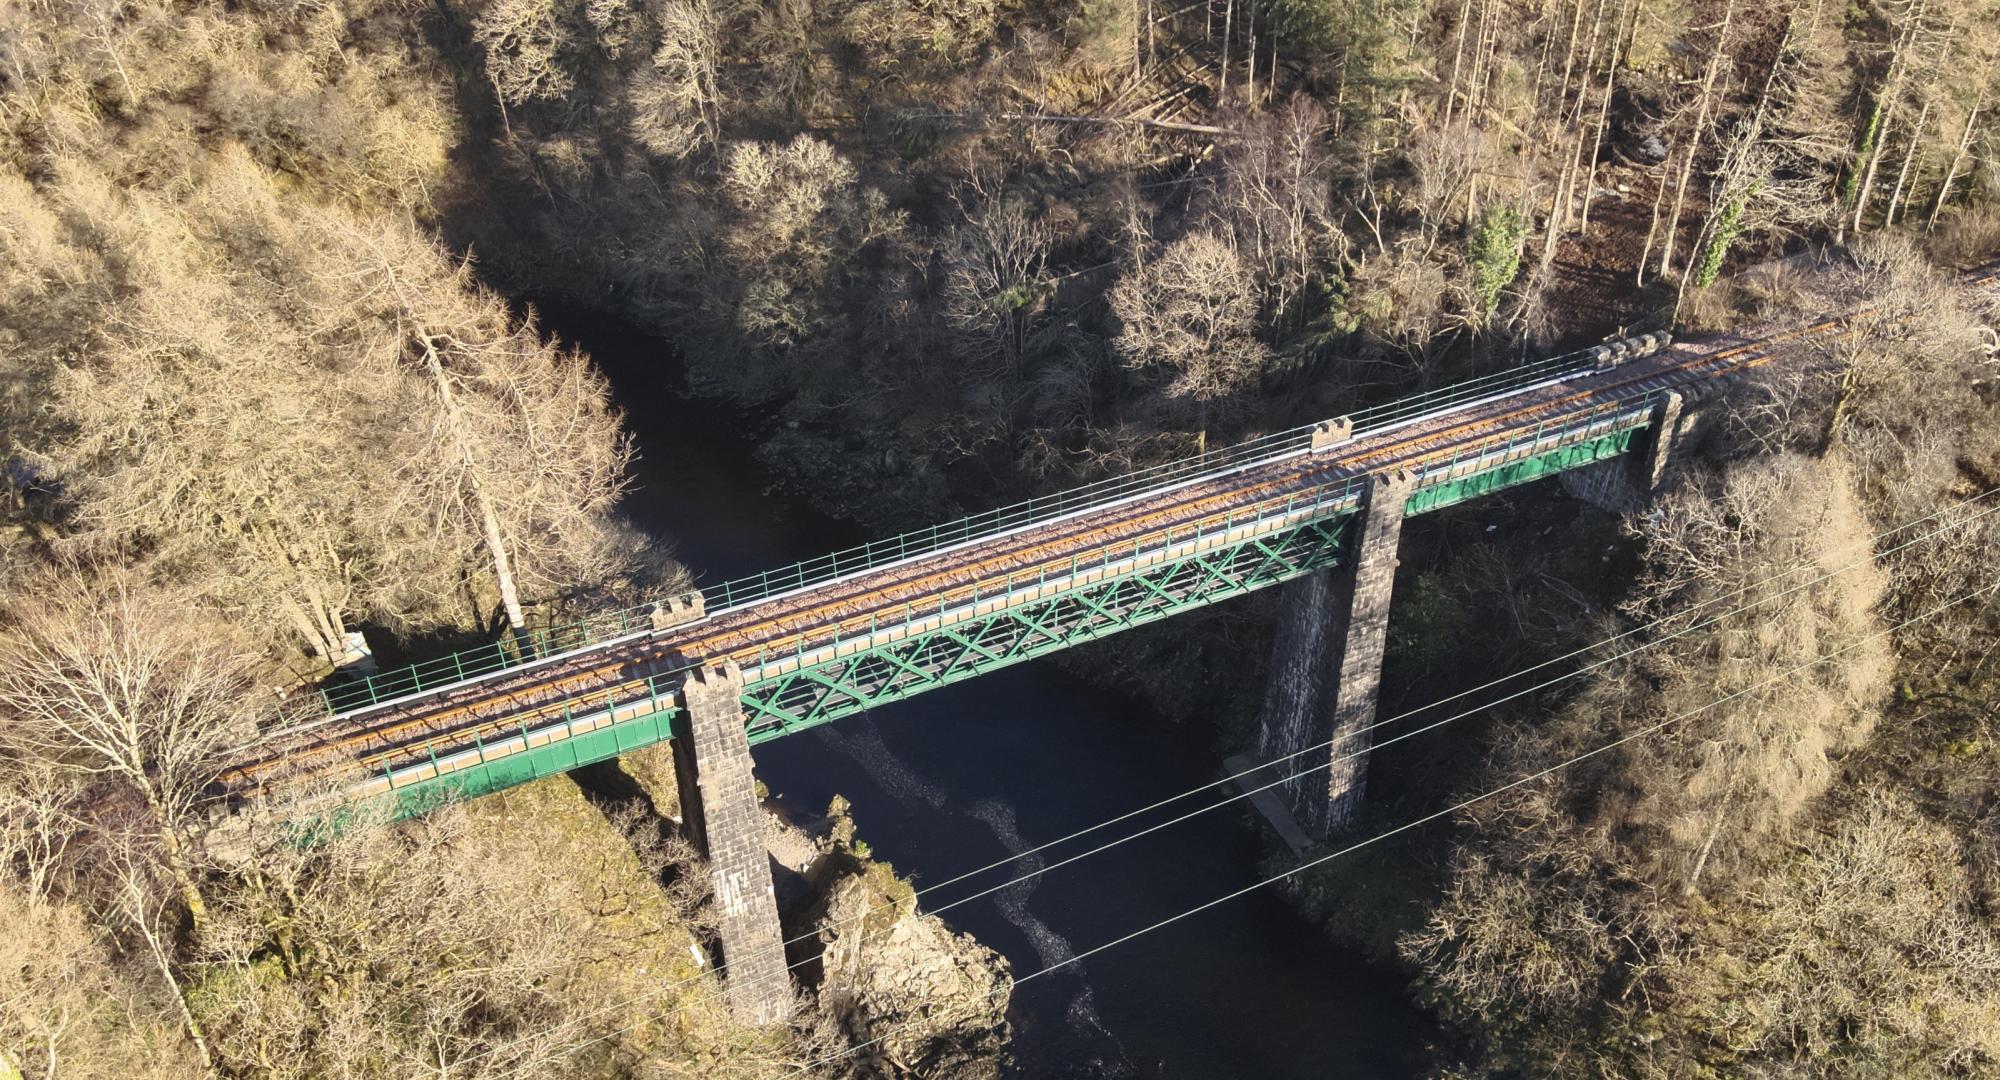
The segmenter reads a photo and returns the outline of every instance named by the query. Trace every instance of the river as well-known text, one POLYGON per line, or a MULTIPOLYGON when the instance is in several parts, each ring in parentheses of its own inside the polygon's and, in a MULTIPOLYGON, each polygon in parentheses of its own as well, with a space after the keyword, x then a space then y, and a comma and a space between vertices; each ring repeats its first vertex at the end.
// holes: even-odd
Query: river
MULTIPOLYGON (((1220 762, 1205 738, 1169 724, 1130 699, 1098 691, 1052 664, 1030 662, 757 747, 757 773, 782 804, 819 812, 836 793, 851 800, 859 837, 921 889, 1216 779, 1220 762)), ((1011 1008, 1016 1077, 1396 1078, 1420 1075, 1433 1026, 1405 997, 1400 979, 1333 945, 1271 889, 1259 890, 1035 979, 1017 989, 1011 1008)), ((768 494, 769 482, 751 455, 758 419, 724 403, 686 399, 672 348, 613 318, 552 302, 541 307, 548 331, 587 350, 611 379, 638 446, 634 488, 622 505, 630 520, 667 544, 703 585, 803 559, 866 538, 844 525, 768 494)), ((1019 978, 1258 881, 1263 827, 1236 804, 1183 822, 942 913, 948 923, 1005 955, 1019 978)), ((923 896, 931 909, 1129 832, 1126 825, 923 896)), ((1218 800, 1213 789, 1137 821, 1143 826, 1218 800)))

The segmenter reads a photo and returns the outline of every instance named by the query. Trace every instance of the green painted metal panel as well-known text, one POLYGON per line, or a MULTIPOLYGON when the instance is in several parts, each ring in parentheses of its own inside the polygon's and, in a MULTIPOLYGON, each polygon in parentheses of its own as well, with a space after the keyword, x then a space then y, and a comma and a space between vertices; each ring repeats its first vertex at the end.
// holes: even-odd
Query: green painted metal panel
POLYGON ((391 815, 397 818, 417 816, 449 800, 474 798, 590 764, 613 759, 625 753, 669 740, 674 716, 679 712, 672 699, 654 698, 658 706, 654 711, 621 720, 612 725, 502 756, 493 757, 440 776, 398 782, 389 796, 391 815))
MULTIPOLYGON (((865 569, 1069 514, 1085 508, 1167 486, 1219 468, 1267 460, 1311 446, 1314 425, 1309 424, 1158 465, 914 531, 705 588, 711 612, 729 609, 865 569)), ((320 689, 329 712, 337 713, 416 693, 645 629, 650 623, 652 604, 616 611, 596 613, 580 621, 530 630, 525 648, 510 637, 414 665, 330 684, 320 689)), ((1592 370, 1595 362, 1587 350, 1580 350, 1347 412, 1357 437, 1412 418, 1549 380, 1592 370)))
POLYGON ((1522 459, 1474 474, 1425 486, 1413 493, 1406 504, 1406 517, 1452 505, 1564 471, 1584 466, 1629 452, 1643 424, 1522 459))

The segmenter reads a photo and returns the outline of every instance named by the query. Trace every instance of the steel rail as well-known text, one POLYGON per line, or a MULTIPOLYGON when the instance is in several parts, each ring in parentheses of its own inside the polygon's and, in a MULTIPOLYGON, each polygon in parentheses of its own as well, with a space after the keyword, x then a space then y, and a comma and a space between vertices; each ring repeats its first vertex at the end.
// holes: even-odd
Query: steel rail
MULTIPOLYGON (((1104 492, 1125 492, 1134 497, 1158 490, 1180 478, 1202 474, 1211 464, 1271 460, 1254 454, 1265 447, 1292 448, 1310 440, 1310 424, 1256 439, 972 515, 953 522, 846 549, 777 570, 723 582, 710 588, 717 614, 885 565, 877 556, 893 549, 899 561, 1046 523, 1043 510, 1089 509, 1109 503, 1093 501, 1104 492), (928 533, 931 542, 912 546, 912 540, 928 533), (753 595, 748 585, 754 580, 761 584, 753 595), (843 557, 849 562, 844 573, 839 564, 843 557), (825 563, 825 571, 807 571, 825 563)), ((332 716, 342 718, 517 671, 567 659, 584 650, 643 638, 653 632, 645 624, 650 605, 592 615, 574 622, 529 631, 534 656, 519 659, 519 644, 510 639, 366 677, 357 684, 323 688, 320 692, 332 716), (615 621, 617 626, 608 637, 597 637, 593 627, 615 621), (424 686, 426 678, 448 672, 453 677, 441 683, 424 686), (409 686, 407 692, 382 694, 381 687, 409 686)), ((1356 436, 1375 433, 1391 421, 1417 416, 1503 385, 1518 393, 1532 388, 1519 385, 1560 369, 1565 377, 1588 369, 1572 361, 1599 347, 1591 347, 1350 412, 1356 436)), ((1966 285, 1984 284, 2000 275, 2000 262, 1968 270, 1960 279, 1966 285)), ((1832 317, 1849 319, 1866 308, 1832 317)))
MULTIPOLYGON (((968 569, 983 573, 968 584, 952 587, 949 582, 935 596, 948 610, 953 599, 976 598, 996 567, 1010 578, 1024 556, 1030 561, 1069 540, 1103 538, 1101 543, 1083 545, 1097 551, 1134 543, 1129 530, 1134 523, 1170 519, 1161 533, 1168 538, 1186 522, 1172 520, 1175 514, 1193 507, 1201 528, 1219 512, 1226 515, 1242 509, 1246 494, 1254 506, 1257 493, 1295 484, 1315 471, 1346 470, 1349 484, 1381 462, 1419 467, 1428 476, 1431 466, 1451 444, 1436 445, 1477 427, 1503 429, 1481 443, 1482 447, 1518 439, 1518 430, 1506 430, 1506 425, 1536 413, 1543 413, 1618 389, 1652 381, 1666 384, 1644 390, 1645 396, 1690 383, 1712 374, 1707 371, 1747 353, 1762 351, 1733 366, 1740 370, 1750 370, 1772 360, 1771 348, 1848 324, 1856 313, 1850 311, 1783 332, 1752 339, 1737 338, 1738 344, 1689 357, 1678 364, 1637 374, 1630 366, 1604 373, 1632 372, 1633 377, 1596 384, 1564 397, 1530 403, 1497 415, 1479 417, 1436 431, 1417 432, 1409 439, 1370 449, 1354 458, 1330 459, 1320 465, 1315 454, 1291 448, 1229 462, 1227 466, 1064 514, 1064 518, 1096 517, 1120 503, 1134 503, 1302 457, 1310 460, 1303 466, 1248 488, 1227 490, 1112 521, 1090 529, 1063 533, 1037 544, 1002 552, 971 566, 960 565, 908 582, 887 582, 873 590, 860 590, 800 612, 780 612, 757 626, 767 632, 755 634, 753 626, 727 630, 686 642, 672 640, 677 634, 787 598, 776 596, 715 613, 702 621, 659 632, 645 631, 618 642, 601 642, 583 647, 569 655, 580 656, 654 637, 669 650, 656 650, 528 688, 541 691, 555 690, 555 701, 544 692, 522 712, 510 709, 499 716, 483 717, 476 715, 494 704, 504 708, 520 703, 520 693, 495 694, 446 711, 420 714, 400 723, 369 728, 339 740, 298 748, 318 757, 337 750, 345 753, 344 767, 360 766, 370 770, 395 758, 428 751, 434 754, 440 741, 449 740, 448 752, 485 731, 527 731, 525 723, 572 710, 575 697, 603 695, 613 714, 621 707, 614 699, 644 687, 656 703, 659 697, 658 681, 693 668, 693 663, 605 687, 603 680, 629 666, 698 652, 706 660, 715 659, 716 650, 741 663, 749 659, 751 647, 758 647, 761 655, 780 639, 788 652, 837 647, 849 630, 865 622, 874 627, 883 611, 894 609, 901 598, 913 594, 926 597, 925 610, 930 610, 928 586, 943 579, 964 578, 968 569), (429 729, 410 742, 355 756, 353 750, 370 742, 377 743, 420 727, 429 729), (837 612, 829 626, 826 613, 855 599, 884 599, 889 600, 845 618, 837 612), (473 714, 472 724, 453 728, 450 716, 473 714), (1198 516, 1204 506, 1212 508, 1206 518, 1198 516)), ((1366 435, 1373 436, 1394 428, 1463 411, 1561 383, 1576 375, 1593 376, 1595 371, 1570 370, 1532 385, 1519 385, 1504 393, 1475 399, 1476 391, 1512 376, 1517 385, 1526 372, 1542 373, 1567 356, 1459 384, 1417 398, 1430 402, 1452 402, 1439 409, 1411 416, 1398 416, 1392 411, 1403 402, 1390 402, 1374 411, 1366 435)), ((1056 519, 1045 519, 1030 525, 1014 525, 1003 532, 956 544, 955 548, 980 546, 1015 535, 1029 535, 1059 523, 1056 519)), ((820 583, 819 587, 864 582, 896 567, 878 564, 820 583)), ((1270 449, 1275 441, 1297 439, 1304 427, 1216 452, 1224 458, 1249 448, 1270 449)), ((287 756, 243 765, 231 773, 239 780, 248 780, 288 763, 287 756)), ((898 566, 924 561, 943 552, 935 551, 899 561, 898 566)), ((1996 272, 1991 268, 1968 279, 1977 284, 1992 279, 1996 272)), ((524 674, 524 667, 494 673, 474 682, 488 681, 495 676, 524 674)), ((1357 436, 1345 446, 1364 442, 1357 413, 1357 436)), ((441 687, 422 696, 429 698, 448 691, 441 687)), ((267 785, 253 781, 253 786, 261 790, 267 785)), ((902 601, 907 611, 912 601, 902 601)))
MULTIPOLYGON (((574 693, 586 690, 592 696, 619 689, 637 690, 646 680, 629 680, 606 689, 603 679, 620 671, 630 661, 621 661, 539 685, 537 689, 555 689, 557 700, 527 704, 527 711, 509 710, 501 717, 478 719, 469 727, 441 731, 437 723, 450 715, 493 704, 513 705, 517 694, 495 695, 443 714, 421 714, 399 724, 368 729, 338 743, 323 744, 325 749, 352 750, 357 743, 378 742, 416 728, 430 728, 412 744, 383 747, 363 760, 371 766, 384 757, 409 753, 418 742, 427 748, 446 736, 458 743, 486 729, 513 728, 524 719, 535 720, 553 716, 574 693)), ((776 639, 786 641, 786 650, 821 647, 819 639, 836 638, 850 627, 866 621, 867 612, 828 625, 823 615, 829 604, 805 612, 773 620, 762 625, 777 627, 774 633, 751 636, 742 631, 725 632, 688 643, 712 658, 717 650, 741 662, 753 646, 768 648, 776 639)), ((1458 424, 1443 432, 1425 432, 1418 438, 1379 449, 1372 457, 1408 447, 1440 442, 1459 432, 1505 424, 1523 414, 1554 409, 1601 394, 1607 387, 1597 387, 1550 402, 1541 402, 1494 417, 1481 418, 1458 424)), ((1224 491, 1201 501, 1219 505, 1211 515, 1241 510, 1258 495, 1296 483, 1304 472, 1337 467, 1343 462, 1330 461, 1323 465, 1277 477, 1251 488, 1224 491)), ((970 584, 947 590, 939 597, 948 607, 953 600, 976 594, 993 570, 1019 569, 1019 561, 1006 562, 1006 554, 978 566, 987 573, 970 584)), ((932 574, 911 586, 897 583, 868 595, 890 597, 890 607, 907 592, 928 598, 925 586, 938 579, 964 576, 963 566, 932 574)), ((1129 528, 1135 522, 1129 518, 1118 523, 1126 528, 1109 542, 1087 544, 1092 550, 1131 543, 1129 528)), ((1439 450, 1396 459, 1403 463, 1424 465, 1450 447, 1449 442, 1439 450)), ((1519 440, 1518 430, 1503 430, 1482 443, 1486 446, 1519 440)), ((1139 521, 1158 521, 1185 507, 1176 505, 1139 517, 1139 521)), ((1670 374, 1671 370, 1624 381, 1630 384, 1670 374)), ((1103 536, 1107 529, 1097 528, 1078 535, 1088 538, 1103 536)), ((252 764, 238 771, 238 776, 264 770, 252 764)), ((1721 359, 1722 352, 1703 356, 1710 361, 1721 359)), ((662 674, 670 676, 693 666, 688 665, 662 674)), ((694 651, 686 646, 680 652, 694 651)), ((877 616, 884 607, 874 609, 877 616)))
MULTIPOLYGON (((1179 459, 962 518, 948 523, 856 546, 779 569, 722 582, 704 591, 717 601, 709 618, 834 582, 1102 510, 1309 451, 1314 425, 1303 425, 1192 457, 1179 459), (929 534, 930 544, 912 546, 911 539, 929 534), (844 573, 839 564, 844 556, 850 564, 844 573), (893 548, 896 557, 879 562, 893 548), (975 531, 975 521, 991 523, 975 531)), ((362 678, 360 683, 321 689, 321 697, 336 720, 572 657, 581 651, 649 636, 651 628, 631 629, 635 620, 644 620, 654 605, 641 605, 529 632, 537 650, 558 648, 557 642, 574 632, 584 638, 576 646, 522 660, 506 659, 519 643, 502 641, 362 678), (616 620, 618 628, 609 638, 589 638, 591 623, 616 620), (383 697, 377 688, 407 682, 411 690, 383 697), (425 675, 449 673, 456 678, 425 687, 425 675)), ((1528 391, 1554 380, 1592 370, 1574 359, 1591 350, 1580 350, 1351 412, 1356 437, 1424 416, 1444 405, 1471 406, 1466 397, 1484 394, 1485 400, 1528 391)))
MULTIPOLYGON (((574 695, 573 691, 583 691, 594 697, 604 694, 608 702, 622 690, 629 694, 655 683, 649 693, 657 694, 656 680, 686 671, 692 664, 642 678, 628 680, 608 687, 602 682, 605 676, 617 673, 628 661, 622 661, 573 675, 542 686, 557 688, 557 700, 531 704, 526 712, 509 711, 502 716, 476 721, 474 725, 449 731, 436 730, 436 722, 444 717, 438 713, 412 717, 407 723, 363 732, 338 744, 339 749, 352 749, 355 743, 394 735, 413 727, 433 728, 414 743, 384 748, 362 760, 371 770, 384 759, 407 755, 416 749, 434 746, 439 739, 450 738, 455 746, 483 730, 518 730, 521 722, 552 719, 574 695)), ((717 649, 741 663, 749 662, 753 646, 767 651, 775 640, 784 640, 786 653, 810 649, 823 650, 829 642, 836 642, 850 630, 879 618, 882 607, 828 624, 819 615, 825 610, 824 606, 778 621, 778 631, 774 634, 751 636, 739 631, 701 639, 689 645, 709 647, 703 652, 712 658, 717 649)), ((1254 496, 1263 492, 1284 493, 1276 490, 1295 485, 1306 472, 1338 469, 1342 462, 1330 461, 1305 470, 1274 478, 1248 489, 1235 489, 1219 493, 1202 501, 1217 505, 1200 524, 1204 529, 1217 518, 1256 507, 1254 498, 1245 506, 1245 495, 1254 496)), ((1403 446, 1438 442, 1456 432, 1505 422, 1523 412, 1543 411, 1599 394, 1605 389, 1600 387, 1551 402, 1538 403, 1523 410, 1514 410, 1500 418, 1485 418, 1457 425, 1443 433, 1425 433, 1421 438, 1383 448, 1379 452, 1386 453, 1403 446)), ((983 588, 979 581, 940 593, 939 600, 948 607, 954 602, 977 596, 983 588)), ((1521 437, 1520 430, 1502 430, 1481 443, 1477 451, 1483 455, 1490 446, 1517 443, 1521 437)), ((1141 517, 1140 521, 1170 519, 1163 532, 1170 533, 1185 523, 1171 519, 1183 506, 1171 506, 1141 517)), ((1087 545, 1094 551, 1113 546, 1121 547, 1134 542, 1129 530, 1132 519, 1119 523, 1127 527, 1108 542, 1087 545)), ((925 609, 930 610, 929 594, 922 587, 937 578, 963 576, 963 567, 931 575, 916 584, 916 592, 926 598, 925 609)), ((1442 450, 1452 448, 1449 443, 1440 450, 1406 459, 1408 463, 1427 469, 1432 460, 1443 456, 1442 450)), ((908 588, 892 584, 889 588, 877 590, 872 595, 890 597, 889 608, 908 588)), ((466 709, 494 702, 512 703, 515 695, 503 695, 475 703, 466 709)), ((1593 412, 1604 412, 1630 403, 1622 401, 1597 404, 1593 412)), ((1089 537, 1102 535, 1106 530, 1100 528, 1081 535, 1089 537)), ((1660 372, 1627 381, 1634 382, 1660 377, 1660 372)), ((1540 441, 1530 442, 1530 453, 1540 452, 1540 441)), ((1343 481, 1352 484, 1361 477, 1350 473, 1343 481)), ((999 568, 1018 570, 1021 564, 1016 561, 999 568)), ((979 569, 992 571, 996 560, 990 560, 979 569)), ((1496 466, 1511 458, 1504 455, 1493 462, 1496 466)), ((1462 456, 1466 448, 1459 445, 1457 456, 1462 456)), ((1143 536, 1137 540, 1143 546, 1147 537, 1143 536)), ((1708 354, 1710 360, 1719 354, 1708 354)), ((1045 550, 1050 545, 1037 545, 1045 550)))

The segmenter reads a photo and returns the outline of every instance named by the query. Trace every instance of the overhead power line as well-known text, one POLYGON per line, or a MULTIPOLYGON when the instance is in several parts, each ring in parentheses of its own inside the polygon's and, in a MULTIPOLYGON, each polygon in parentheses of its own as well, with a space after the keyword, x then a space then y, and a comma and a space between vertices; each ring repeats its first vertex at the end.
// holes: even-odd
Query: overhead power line
MULTIPOLYGON (((1793 667, 1760 682, 1715 699, 1706 704, 1646 726, 1560 762, 1411 821, 1360 840, 1286 870, 1050 964, 1013 982, 1015 988, 1151 933, 1374 844, 1460 811, 1662 730, 1677 723, 1783 681, 1802 672, 1827 663, 1866 644, 1890 636, 1974 598, 1994 592, 2000 585, 1997 581, 1946 602, 1888 628, 1867 635, 1842 648, 1793 667)), ((939 1017, 927 1016, 903 1023, 867 1040, 794 1069, 792 1075, 830 1064, 920 1023, 936 1023, 939 1017)))
MULTIPOLYGON (((1691 613, 1651 620, 1612 636, 1404 712, 1326 742, 1322 742, 1085 827, 916 891, 918 898, 1201 793, 1244 778, 1262 770, 1376 730, 1634 636, 1691 613)), ((1828 580, 1999 512, 2000 501, 1836 568, 1781 591, 1692 622, 1671 633, 1380 742, 1374 748, 1409 739, 1469 716, 1580 676, 1828 580)), ((1304 768, 1257 788, 1248 790, 1015 877, 926 911, 935 915, 992 894, 1304 776, 1371 752, 1365 749, 1304 768)), ((1870 546, 1954 512, 1979 504, 2000 492, 1997 486, 1962 502, 1875 534, 1870 546)), ((1696 605, 1694 613, 1724 603, 1762 586, 1781 582, 1813 567, 1802 564, 1740 586, 1696 605)), ((601 1007, 580 1020, 611 1013, 705 979, 707 972, 671 982, 620 1002, 601 1007)), ((662 1019, 721 996, 718 987, 652 1018, 662 1019)), ((818 931, 798 935, 765 951, 775 951, 818 935, 818 931)), ((504 1049, 496 1047, 461 1060, 475 1061, 504 1049)), ((726 959, 714 969, 719 974, 728 968, 726 959)), ((519 1044, 531 1036, 524 1036, 507 1045, 519 1044)))

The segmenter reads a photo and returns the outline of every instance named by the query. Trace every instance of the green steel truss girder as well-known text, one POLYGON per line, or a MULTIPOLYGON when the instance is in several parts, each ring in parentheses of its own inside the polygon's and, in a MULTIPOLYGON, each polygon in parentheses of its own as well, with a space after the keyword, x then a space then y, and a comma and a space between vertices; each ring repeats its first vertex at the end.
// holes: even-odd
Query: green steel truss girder
POLYGON ((449 800, 473 798, 618 757, 626 753, 671 740, 673 721, 680 710, 674 693, 679 681, 651 680, 648 696, 606 708, 581 703, 569 709, 560 723, 498 735, 390 772, 378 773, 350 790, 348 800, 387 799, 389 815, 398 819, 420 815, 449 800))
MULTIPOLYGON (((1170 560, 1145 564, 1087 584, 936 626, 935 617, 914 624, 900 637, 886 627, 863 648, 788 666, 777 659, 746 673, 744 704, 750 742, 759 743, 1098 638, 1298 577, 1341 562, 1343 532, 1354 511, 1340 503, 1322 517, 1170 560)), ((475 797, 604 760, 671 738, 679 676, 663 676, 651 682, 647 696, 607 706, 579 701, 561 723, 512 735, 373 777, 353 797, 389 797, 396 817, 422 813, 449 799, 475 797)), ((1425 477, 1405 505, 1406 516, 1417 515, 1629 452, 1648 421, 1635 417, 1589 432, 1579 441, 1483 467, 1478 461, 1450 464, 1425 477)))
MULTIPOLYGON (((828 660, 795 664, 780 656, 746 672, 745 708, 750 741, 755 744, 1087 641, 1335 565, 1341 560, 1341 537, 1353 513, 1351 502, 1324 516, 1171 559, 1148 562, 1040 599, 972 614, 910 634, 886 627, 862 649, 842 652, 828 660)), ((618 703, 578 703, 558 724, 526 729, 377 775, 350 791, 350 799, 387 798, 394 817, 419 815, 448 800, 477 797, 669 740, 677 713, 678 675, 651 678, 646 696, 618 703)))
POLYGON ((984 613, 921 632, 886 640, 826 662, 762 679, 749 671, 744 700, 751 743, 762 742, 1088 641, 1313 572, 1341 561, 1341 539, 1352 510, 1274 532, 1145 566, 1125 574, 984 613))

